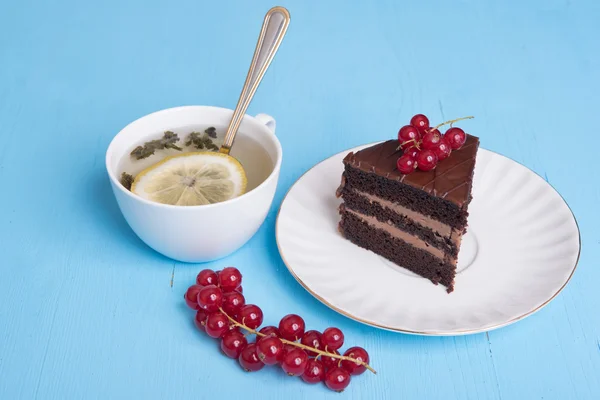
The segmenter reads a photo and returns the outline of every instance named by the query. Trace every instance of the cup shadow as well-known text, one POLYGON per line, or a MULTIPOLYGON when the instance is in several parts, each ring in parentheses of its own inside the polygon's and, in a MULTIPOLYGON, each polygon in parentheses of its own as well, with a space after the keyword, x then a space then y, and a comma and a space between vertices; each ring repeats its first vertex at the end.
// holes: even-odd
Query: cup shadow
POLYGON ((93 221, 98 231, 105 239, 117 243, 128 251, 135 251, 139 255, 147 257, 164 257, 147 246, 131 229, 127 223, 120 210, 113 194, 109 179, 104 170, 94 170, 86 181, 88 186, 83 192, 85 194, 82 202, 88 209, 88 215, 93 215, 93 221))

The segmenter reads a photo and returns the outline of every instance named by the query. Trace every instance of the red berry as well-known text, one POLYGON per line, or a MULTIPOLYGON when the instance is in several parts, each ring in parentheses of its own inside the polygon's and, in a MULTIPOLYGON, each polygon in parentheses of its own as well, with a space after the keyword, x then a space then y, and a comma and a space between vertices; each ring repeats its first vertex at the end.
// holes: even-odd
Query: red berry
POLYGON ((416 158, 420 151, 417 147, 413 146, 403 150, 403 155, 408 155, 416 159, 416 158))
POLYGON ((211 285, 216 285, 218 284, 218 280, 217 275, 213 270, 209 269, 205 269, 201 271, 200 271, 197 276, 196 281, 198 285, 206 286, 211 285))
POLYGON ((239 327, 235 325, 230 323, 229 327, 228 328, 228 332, 231 331, 233 331, 242 332, 239 327))
POLYGON ((218 273, 218 277, 219 285, 224 292, 234 291, 237 287, 241 285, 242 280, 242 276, 240 272, 237 268, 233 267, 227 267, 218 273))
POLYGON ((262 323, 263 319, 263 313, 261 309, 257 306, 252 304, 248 304, 241 307, 237 314, 237 321, 250 328, 251 329, 255 329, 259 327, 262 323))
POLYGON ((194 323, 196 327, 200 330, 204 332, 205 331, 205 327, 207 316, 208 316, 204 310, 198 310, 195 316, 194 323))
POLYGON ((278 363, 283 359, 284 353, 284 345, 282 341, 277 337, 273 336, 269 336, 265 337, 261 337, 256 343, 257 349, 256 351, 259 358, 264 364, 269 365, 274 365, 278 363))
POLYGON ((351 378, 350 374, 342 368, 337 368, 329 369, 325 375, 325 383, 328 388, 337 392, 341 392, 349 385, 351 378))
POLYGON ((284 358, 286 354, 291 351, 297 349, 297 347, 290 344, 284 343, 284 358))
POLYGON ((344 340, 344 336, 341 330, 335 327, 326 328, 321 337, 321 342, 324 347, 326 351, 336 350, 342 347, 344 340))
POLYGON ((218 311, 222 304, 223 300, 223 294, 221 289, 214 285, 209 285, 204 287, 198 292, 197 301, 201 308, 210 313, 218 311))
POLYGON ((310 358, 306 365, 305 370, 301 377, 303 381, 311 384, 320 382, 324 379, 325 373, 325 368, 322 363, 322 362, 316 359, 310 358))
POLYGON ((303 319, 299 316, 294 314, 289 314, 282 318, 279 324, 279 331, 282 338, 292 341, 296 341, 301 338, 304 333, 305 329, 305 323, 303 319))
MULTIPOLYGON (((312 330, 305 332, 300 341, 301 344, 317 349, 322 349, 323 347, 321 344, 321 333, 315 330, 312 330)), ((310 356, 314 356, 314 357, 318 356, 318 353, 312 352, 307 350, 310 356)))
POLYGON ((438 129, 434 129, 434 130, 429 131, 423 136, 422 141, 422 148, 425 149, 432 149, 438 145, 442 137, 441 133, 438 129))
POLYGON ((222 306, 224 312, 231 316, 235 315, 245 303, 244 295, 236 291, 231 292, 223 294, 223 301, 222 306))
POLYGON ((397 168, 400 173, 405 174, 409 174, 413 172, 416 168, 417 166, 416 159, 411 156, 412 155, 407 154, 403 154, 402 156, 398 158, 397 163, 397 168))
POLYGON ((242 368, 248 372, 257 371, 263 368, 265 364, 261 362, 256 353, 256 343, 251 343, 246 346, 242 350, 238 360, 242 368))
POLYGON ((435 168, 437 164, 438 160, 437 155, 433 150, 424 150, 420 152, 420 153, 417 159, 417 166, 420 170, 425 171, 429 171, 435 168))
POLYGON ((442 137, 437 146, 432 149, 436 154, 438 158, 438 161, 441 161, 449 157, 451 153, 452 149, 447 141, 446 137, 442 137))
POLYGON ((237 330, 230 330, 225 333, 222 337, 221 344, 221 348, 224 353, 230 358, 237 359, 248 342, 246 338, 242 333, 237 330))
POLYGON ((205 329, 206 333, 211 337, 215 338, 219 338, 223 336, 229 329, 229 320, 225 315, 220 312, 214 312, 216 313, 209 314, 206 320, 205 329))
MULTIPOLYGON (((330 370, 329 369, 337 367, 340 360, 341 359, 333 357, 327 356, 321 356, 320 359, 326 369, 330 370)), ((327 352, 332 353, 338 355, 340 353, 336 350, 327 352)))
POLYGON ((198 285, 191 285, 187 290, 184 296, 185 301, 188 306, 189 307, 194 310, 198 310, 201 308, 200 307, 197 301, 197 297, 199 292, 202 288, 202 286, 198 285))
POLYGON ((308 355, 303 349, 298 348, 286 352, 281 363, 282 368, 288 375, 293 376, 302 375, 304 372, 309 359, 308 355))
POLYGON ((418 129, 411 125, 406 125, 401 128, 398 133, 398 140, 402 148, 408 147, 412 146, 419 141, 421 136, 418 129))
POLYGON ((451 148, 455 150, 463 146, 466 141, 466 136, 465 132, 461 129, 456 127, 452 127, 446 131, 444 136, 447 140, 451 148))
POLYGON ((427 117, 425 115, 421 114, 417 114, 412 117, 410 121, 410 124, 415 127, 419 129, 419 130, 422 134, 426 132, 426 131, 429 127, 429 121, 427 117))
MULTIPOLYGON (((359 347, 352 347, 347 349, 343 356, 350 357, 357 360, 368 364, 369 360, 369 356, 367 352, 363 348, 359 347)), ((358 364, 354 362, 346 360, 341 360, 341 367, 348 371, 352 375, 359 375, 366 371, 366 367, 362 364, 358 364)))
POLYGON ((272 336, 279 337, 279 331, 277 327, 273 326, 266 326, 262 328, 258 331, 266 336, 272 336))

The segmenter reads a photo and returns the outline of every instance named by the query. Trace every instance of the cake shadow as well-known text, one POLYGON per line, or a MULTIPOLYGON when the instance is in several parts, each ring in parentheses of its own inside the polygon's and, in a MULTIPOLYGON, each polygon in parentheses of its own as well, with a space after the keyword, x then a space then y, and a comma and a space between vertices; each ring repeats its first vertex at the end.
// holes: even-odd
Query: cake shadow
POLYGON ((327 213, 327 223, 337 234, 338 230, 338 225, 341 219, 339 212, 339 208, 342 203, 342 200, 336 196, 335 192, 325 198, 325 204, 322 206, 326 209, 332 211, 327 213))

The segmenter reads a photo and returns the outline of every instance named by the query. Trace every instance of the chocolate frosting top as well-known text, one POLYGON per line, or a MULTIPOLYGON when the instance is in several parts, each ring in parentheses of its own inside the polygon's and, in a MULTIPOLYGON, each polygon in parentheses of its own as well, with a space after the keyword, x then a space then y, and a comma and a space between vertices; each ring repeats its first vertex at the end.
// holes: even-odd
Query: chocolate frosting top
POLYGON ((468 134, 465 144, 459 150, 453 150, 448 158, 439 162, 436 168, 430 171, 417 171, 406 175, 399 172, 396 166, 397 159, 402 155, 402 150, 398 150, 398 140, 392 140, 383 142, 354 153, 348 153, 343 162, 363 171, 374 173, 389 179, 394 179, 410 186, 423 190, 429 194, 449 201, 462 208, 464 204, 468 202, 471 190, 475 159, 479 144, 479 138, 468 134))

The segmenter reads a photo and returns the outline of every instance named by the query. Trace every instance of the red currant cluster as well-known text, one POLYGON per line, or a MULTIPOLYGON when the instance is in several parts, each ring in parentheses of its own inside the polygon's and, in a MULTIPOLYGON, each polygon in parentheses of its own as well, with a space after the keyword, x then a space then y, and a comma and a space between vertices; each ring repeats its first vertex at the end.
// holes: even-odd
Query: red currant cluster
POLYGON ((197 275, 196 284, 189 287, 184 296, 187 305, 197 312, 195 318, 195 325, 211 337, 221 340, 221 348, 224 354, 231 358, 238 359, 239 364, 247 371, 258 371, 266 365, 279 365, 289 376, 299 376, 307 383, 317 383, 323 381, 330 390, 342 391, 349 385, 352 375, 361 375, 366 369, 375 372, 368 364, 370 355, 361 347, 348 348, 341 356, 339 350, 344 342, 344 335, 340 329, 333 327, 327 328, 321 333, 315 330, 305 331, 305 322, 300 316, 293 314, 287 315, 281 319, 278 327, 266 326, 257 331, 263 321, 263 312, 257 305, 246 304, 241 284, 242 276, 239 270, 231 266, 219 271, 204 269, 197 275), (256 343, 248 342, 247 336, 240 329, 256 336, 256 343))
POLYGON ((464 144, 466 140, 466 134, 462 129, 452 126, 442 135, 438 128, 442 126, 473 117, 466 117, 448 121, 431 128, 430 127, 428 118, 422 114, 417 114, 411 118, 410 125, 403 126, 399 131, 398 138, 403 154, 397 161, 397 169, 403 174, 408 174, 412 172, 417 168, 423 171, 428 171, 432 170, 436 167, 438 162, 443 160, 449 157, 452 150, 460 149, 464 144))

